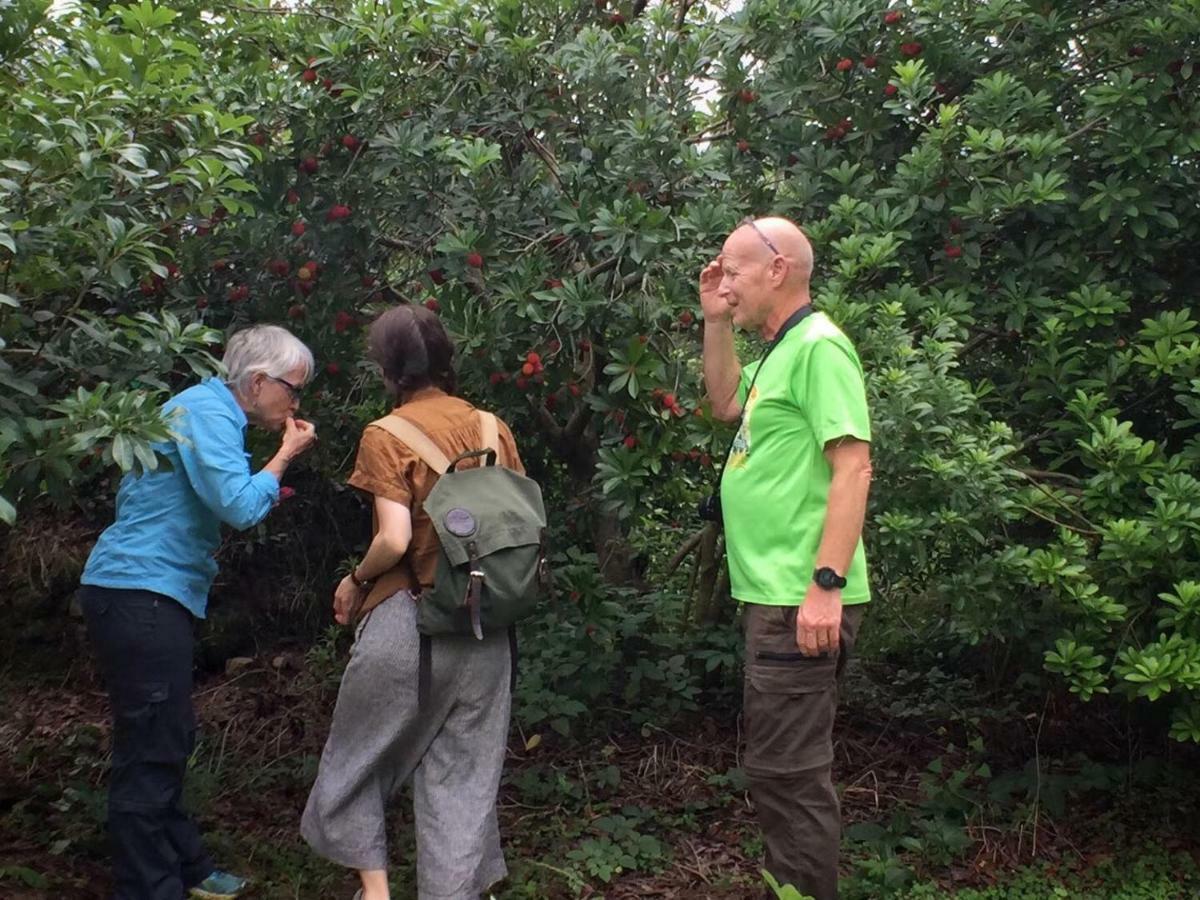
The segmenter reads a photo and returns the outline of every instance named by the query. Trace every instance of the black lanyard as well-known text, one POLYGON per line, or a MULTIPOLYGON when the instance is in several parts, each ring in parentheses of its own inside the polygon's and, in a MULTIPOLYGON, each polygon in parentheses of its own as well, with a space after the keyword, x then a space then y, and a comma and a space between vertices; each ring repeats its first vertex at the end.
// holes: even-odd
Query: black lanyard
POLYGON ((810 302, 793 313, 783 324, 761 358, 747 391, 746 400, 739 415, 736 427, 729 442, 716 483, 713 496, 719 498, 721 485, 725 469, 734 444, 741 430, 750 402, 755 383, 773 350, 780 344, 789 331, 798 325, 814 311, 810 302))

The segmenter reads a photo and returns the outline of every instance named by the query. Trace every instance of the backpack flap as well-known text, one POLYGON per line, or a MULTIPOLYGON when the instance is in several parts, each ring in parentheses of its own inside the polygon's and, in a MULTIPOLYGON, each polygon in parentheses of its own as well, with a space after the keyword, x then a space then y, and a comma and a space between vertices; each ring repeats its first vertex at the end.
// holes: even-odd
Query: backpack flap
POLYGON ((474 543, 477 557, 486 557, 499 551, 526 544, 538 544, 546 524, 546 516, 540 488, 534 481, 512 470, 500 467, 489 467, 458 471, 440 478, 423 505, 435 528, 444 553, 452 566, 466 566, 472 557, 468 545, 474 543))
POLYGON ((484 632, 505 628, 528 615, 535 606, 544 585, 544 534, 546 519, 540 488, 534 481, 503 467, 487 467, 446 473, 435 485, 424 505, 438 535, 441 550, 433 587, 423 593, 418 626, 423 634, 471 634, 480 639, 484 632))

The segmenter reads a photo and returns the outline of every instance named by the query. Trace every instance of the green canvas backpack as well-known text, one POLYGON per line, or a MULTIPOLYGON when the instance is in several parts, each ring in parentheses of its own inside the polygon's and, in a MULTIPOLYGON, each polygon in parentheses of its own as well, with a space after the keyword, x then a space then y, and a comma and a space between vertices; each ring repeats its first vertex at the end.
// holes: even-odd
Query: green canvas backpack
POLYGON ((395 413, 371 423, 398 438, 439 477, 421 506, 432 521, 440 546, 433 586, 416 594, 420 637, 419 694, 422 703, 427 696, 431 675, 432 637, 452 635, 472 635, 478 640, 495 631, 508 630, 512 658, 512 680, 515 687, 517 665, 515 624, 530 615, 550 588, 550 575, 546 555, 546 515, 540 487, 534 480, 497 464, 498 426, 495 415, 479 410, 482 447, 450 460, 422 430, 395 413), (481 465, 459 469, 459 463, 480 458, 481 465))

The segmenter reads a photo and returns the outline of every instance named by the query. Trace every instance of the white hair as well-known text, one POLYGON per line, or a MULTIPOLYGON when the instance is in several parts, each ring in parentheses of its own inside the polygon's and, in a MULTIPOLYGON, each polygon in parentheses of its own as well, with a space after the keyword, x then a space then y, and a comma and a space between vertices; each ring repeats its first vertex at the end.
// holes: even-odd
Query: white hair
POLYGON ((249 378, 260 372, 272 378, 279 378, 298 367, 304 367, 304 384, 311 379, 315 366, 311 350, 300 340, 283 327, 263 324, 249 327, 234 333, 228 341, 223 359, 229 383, 241 389, 249 378))

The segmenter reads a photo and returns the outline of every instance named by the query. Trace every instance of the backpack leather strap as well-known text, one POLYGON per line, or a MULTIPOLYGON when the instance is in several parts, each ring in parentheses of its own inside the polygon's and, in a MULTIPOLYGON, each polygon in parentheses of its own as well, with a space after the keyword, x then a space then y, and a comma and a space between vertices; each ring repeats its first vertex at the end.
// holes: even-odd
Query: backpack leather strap
POLYGON ((418 457, 423 462, 439 476, 445 473, 450 464, 449 460, 430 438, 414 424, 400 416, 392 414, 373 421, 370 425, 384 429, 410 448, 418 457))
POLYGON ((494 414, 481 410, 477 410, 480 424, 482 449, 491 449, 496 455, 497 464, 500 458, 499 445, 499 430, 497 420, 494 414))

